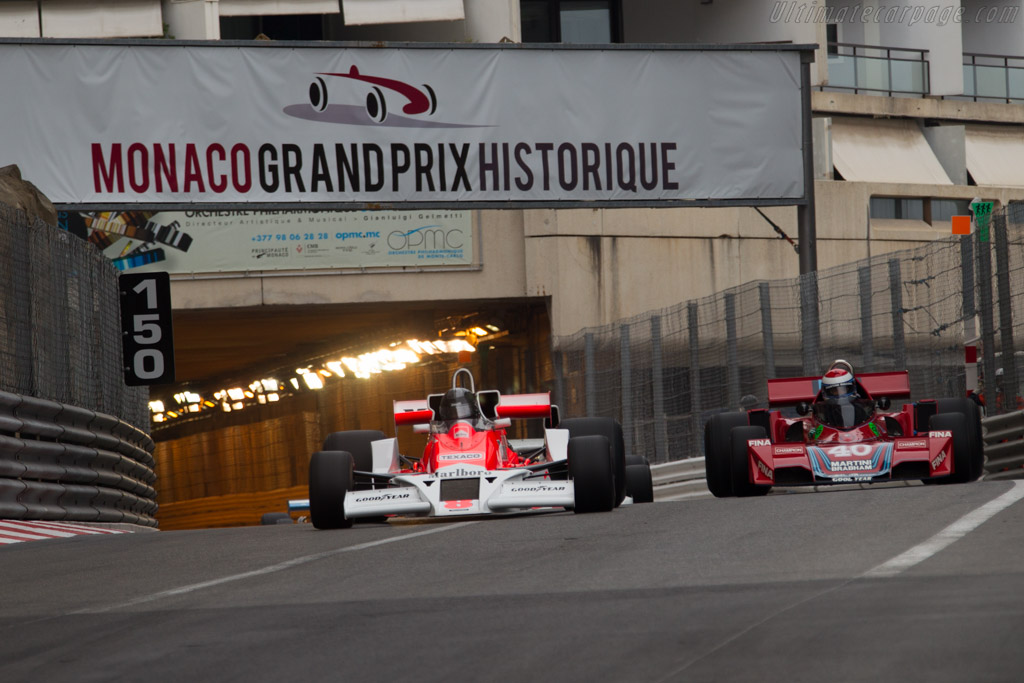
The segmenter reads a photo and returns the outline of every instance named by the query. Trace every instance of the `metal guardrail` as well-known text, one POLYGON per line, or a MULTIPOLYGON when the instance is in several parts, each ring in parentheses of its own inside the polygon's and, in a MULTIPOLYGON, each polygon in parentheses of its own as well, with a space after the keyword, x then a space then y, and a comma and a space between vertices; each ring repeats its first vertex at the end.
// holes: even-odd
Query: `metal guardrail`
POLYGON ((1024 478, 1024 410, 982 419, 984 447, 986 459, 985 470, 985 479, 1005 479, 1024 478))
POLYGON ((157 509, 153 452, 155 446, 148 434, 119 418, 78 407, 38 398, 0 391, 0 519, 57 520, 130 523, 153 527, 158 526, 154 516, 157 509))
POLYGON ((651 465, 655 501, 677 500, 694 497, 703 497, 711 495, 706 483, 704 457, 697 457, 660 464, 651 465))

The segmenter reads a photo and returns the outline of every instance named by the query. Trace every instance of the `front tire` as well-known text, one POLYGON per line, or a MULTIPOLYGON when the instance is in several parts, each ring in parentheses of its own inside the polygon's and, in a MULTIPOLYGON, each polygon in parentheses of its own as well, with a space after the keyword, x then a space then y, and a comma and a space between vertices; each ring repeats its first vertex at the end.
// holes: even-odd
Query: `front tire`
POLYGON ((937 415, 956 413, 964 415, 968 442, 970 451, 969 476, 965 481, 974 481, 982 476, 984 468, 984 444, 979 406, 969 398, 957 398, 953 399, 937 399, 937 415))
POLYGON ((972 480, 972 461, 974 457, 971 447, 970 433, 967 417, 959 412, 939 413, 930 418, 929 431, 951 431, 952 435, 953 461, 953 472, 949 477, 934 480, 946 483, 966 483, 972 480))
POLYGON ((318 451, 311 456, 309 471, 309 492, 310 518, 315 528, 320 529, 348 528, 352 526, 352 520, 347 519, 344 514, 344 502, 347 492, 353 489, 353 458, 350 453, 341 451, 318 451))
MULTIPOLYGON (((322 447, 322 451, 345 451, 352 454, 354 470, 368 472, 373 471, 372 442, 385 439, 385 434, 379 430, 351 430, 330 433, 325 440, 322 447)), ((372 488, 372 478, 357 475, 353 481, 359 489, 372 488)))
POLYGON ((646 461, 642 463, 626 465, 626 475, 625 473, 627 495, 631 497, 634 503, 650 503, 654 501, 653 482, 650 466, 646 461))
POLYGON ((713 415, 705 425, 704 441, 705 451, 705 471, 708 488, 715 497, 728 497, 733 495, 731 475, 731 432, 734 427, 748 426, 747 413, 730 412, 713 415))
POLYGON ((574 483, 574 513, 610 512, 615 506, 615 482, 613 474, 613 459, 607 438, 599 434, 570 438, 568 444, 568 462, 569 474, 574 483))
POLYGON ((615 507, 619 506, 625 498, 626 492, 626 460, 623 433, 621 425, 615 419, 600 417, 584 417, 580 418, 568 418, 560 421, 559 428, 568 430, 570 434, 570 439, 583 436, 600 435, 606 437, 609 443, 613 460, 615 484, 615 507))
POLYGON ((734 427, 731 432, 731 480, 733 495, 740 497, 747 497, 763 495, 767 494, 771 487, 752 484, 750 472, 748 449, 748 441, 752 439, 762 439, 766 438, 765 430, 761 427, 750 426, 734 427))

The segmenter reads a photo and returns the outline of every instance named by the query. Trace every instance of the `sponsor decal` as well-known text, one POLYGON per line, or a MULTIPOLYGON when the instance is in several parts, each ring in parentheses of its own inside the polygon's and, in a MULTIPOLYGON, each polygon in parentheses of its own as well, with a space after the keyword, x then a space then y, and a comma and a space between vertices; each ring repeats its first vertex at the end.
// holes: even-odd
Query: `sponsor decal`
POLYGON ((896 442, 896 448, 900 450, 923 449, 928 447, 928 441, 921 439, 905 439, 896 442))
POLYGON ((473 507, 475 501, 471 500, 457 500, 453 501, 444 501, 444 507, 449 510, 456 510, 465 511, 473 507))
POLYGON ((752 447, 757 447, 768 446, 772 445, 770 439, 754 439, 748 441, 748 445, 752 447))
POLYGON ((457 478, 471 478, 490 475, 494 475, 494 473, 472 465, 466 465, 465 467, 461 466, 455 466, 447 467, 437 471, 432 475, 434 479, 457 478))
POLYGON ((484 456, 480 453, 462 453, 458 454, 442 454, 438 456, 438 461, 457 461, 479 459, 484 456))
POLYGON ((831 462, 829 465, 830 469, 835 472, 840 472, 864 470, 868 470, 872 469, 872 460, 851 460, 849 461, 831 462))
POLYGON ((932 431, 928 433, 931 438, 952 438, 952 434, 951 431, 932 431))
POLYGON ((567 484, 548 484, 538 483, 530 485, 518 485, 512 486, 508 489, 509 493, 515 494, 522 493, 531 493, 552 492, 567 491, 567 484))
POLYGON ((830 479, 834 483, 860 483, 872 481, 873 477, 864 475, 845 475, 841 476, 837 476, 830 479))
POLYGON ((931 461, 931 465, 933 470, 938 469, 940 465, 944 462, 947 456, 947 451, 943 450, 931 461))
POLYGON ((765 476, 770 480, 774 481, 774 474, 772 469, 768 467, 761 461, 757 459, 758 470, 765 476))
POLYGON ((353 497, 353 501, 363 503, 385 502, 405 500, 412 498, 412 491, 398 491, 376 492, 356 493, 353 497))
POLYGON ((802 455, 804 452, 804 446, 779 446, 774 449, 774 455, 778 456, 781 455, 802 455))

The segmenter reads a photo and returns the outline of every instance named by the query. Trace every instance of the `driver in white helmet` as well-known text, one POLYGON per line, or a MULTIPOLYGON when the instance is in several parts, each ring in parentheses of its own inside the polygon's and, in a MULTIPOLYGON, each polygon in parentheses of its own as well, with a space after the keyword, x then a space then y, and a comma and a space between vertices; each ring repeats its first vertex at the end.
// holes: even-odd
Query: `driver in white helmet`
POLYGON ((852 366, 849 362, 842 360, 835 360, 821 379, 821 396, 814 406, 815 415, 820 423, 842 430, 849 430, 870 420, 874 411, 873 401, 863 398, 859 394, 852 366))

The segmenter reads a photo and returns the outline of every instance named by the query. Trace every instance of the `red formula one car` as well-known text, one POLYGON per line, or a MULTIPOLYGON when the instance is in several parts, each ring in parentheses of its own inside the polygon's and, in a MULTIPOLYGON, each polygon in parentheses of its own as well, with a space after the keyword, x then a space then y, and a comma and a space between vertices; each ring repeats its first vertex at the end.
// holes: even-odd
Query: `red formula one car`
POLYGON ((774 486, 820 485, 921 479, 926 483, 959 483, 977 480, 984 464, 979 406, 968 398, 925 400, 904 404, 901 410, 888 413, 892 400, 911 396, 907 371, 854 375, 851 364, 838 359, 821 378, 814 377, 768 380, 769 409, 715 414, 705 425, 705 464, 708 487, 716 497, 763 495, 774 486), (776 408, 795 405, 798 417, 787 418, 776 408))
POLYGON ((422 457, 412 458, 399 453, 398 440, 372 430, 337 432, 328 436, 322 449, 311 456, 309 473, 309 500, 288 502, 290 511, 308 509, 314 526, 321 529, 350 527, 357 520, 381 521, 393 515, 451 517, 531 510, 539 508, 571 509, 577 513, 609 511, 630 497, 634 503, 653 501, 652 477, 646 460, 625 458, 621 425, 607 418, 560 419, 548 393, 503 396, 497 391, 475 391, 472 374, 464 368, 454 372, 451 389, 423 400, 394 402, 395 428, 405 425, 429 436, 422 457), (509 440, 506 431, 513 419, 534 418, 545 419, 544 439, 509 440))

